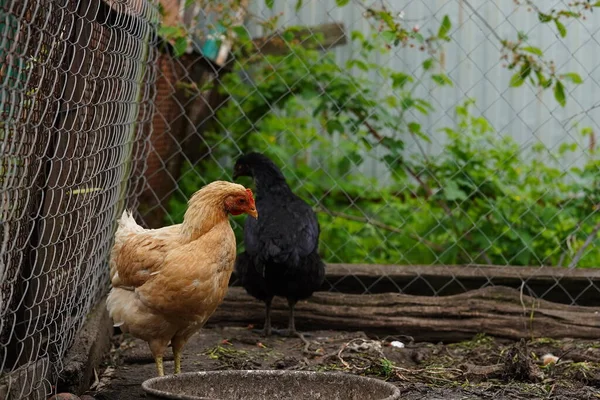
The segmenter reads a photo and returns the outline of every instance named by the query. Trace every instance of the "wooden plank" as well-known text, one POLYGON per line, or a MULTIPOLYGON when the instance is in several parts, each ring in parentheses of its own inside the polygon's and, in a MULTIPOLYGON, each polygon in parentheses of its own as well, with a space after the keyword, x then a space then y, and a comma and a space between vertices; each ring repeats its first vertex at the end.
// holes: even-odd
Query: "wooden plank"
POLYGON ((0 377, 0 399, 12 400, 13 399, 45 399, 52 390, 49 383, 50 371, 50 361, 48 357, 44 357, 28 363, 0 377))
POLYGON ((463 293, 473 290, 490 286, 504 286, 520 290, 522 285, 524 293, 547 300, 565 304, 573 304, 589 306, 600 306, 600 271, 595 269, 574 269, 542 267, 470 265, 436 266, 426 265, 400 266, 396 265, 330 264, 327 271, 327 281, 322 289, 340 291, 346 293, 375 293, 398 292, 415 295, 438 295, 443 296, 463 293))
MULTIPOLYGON (((298 302, 295 315, 298 329, 305 330, 332 329, 350 331, 363 331, 371 334, 394 335, 409 335, 418 341, 442 341, 450 342, 470 339, 478 333, 512 339, 544 337, 557 338, 569 337, 594 340, 600 337, 600 308, 570 306, 537 299, 522 294, 518 290, 497 286, 446 297, 414 296, 392 293, 369 295, 317 292, 308 301, 298 302)), ((226 324, 255 325, 260 328, 264 321, 264 304, 247 295, 242 288, 230 288, 224 301, 209 321, 209 325, 226 324)), ((272 319, 275 327, 285 327, 287 322, 287 305, 284 299, 276 298, 272 307, 272 319)))
MULTIPOLYGON (((558 303, 591 306, 600 306, 600 269, 571 269, 551 267, 495 266, 483 265, 408 265, 346 264, 328 264, 326 270, 326 280, 321 290, 354 294, 401 293, 415 295, 432 296, 436 295, 443 296, 459 294, 490 286, 503 286, 520 289, 523 284, 523 293, 558 303)), ((231 283, 235 282, 234 276, 231 283)))
POLYGON ((544 278, 548 279, 563 278, 585 279, 591 277, 600 280, 600 269, 572 269, 552 267, 497 266, 476 264, 462 265, 391 265, 369 264, 327 264, 328 276, 342 276, 350 273, 363 276, 380 276, 384 275, 397 277, 417 275, 438 276, 474 277, 521 278, 544 278))

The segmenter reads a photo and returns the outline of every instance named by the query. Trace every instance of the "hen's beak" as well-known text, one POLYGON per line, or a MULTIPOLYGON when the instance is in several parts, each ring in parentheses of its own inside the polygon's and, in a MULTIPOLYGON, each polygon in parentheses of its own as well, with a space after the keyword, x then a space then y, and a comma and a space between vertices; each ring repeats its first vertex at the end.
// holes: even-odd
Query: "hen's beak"
POLYGON ((248 216, 249 215, 256 219, 258 219, 258 210, 257 212, 256 208, 253 208, 247 211, 248 216))

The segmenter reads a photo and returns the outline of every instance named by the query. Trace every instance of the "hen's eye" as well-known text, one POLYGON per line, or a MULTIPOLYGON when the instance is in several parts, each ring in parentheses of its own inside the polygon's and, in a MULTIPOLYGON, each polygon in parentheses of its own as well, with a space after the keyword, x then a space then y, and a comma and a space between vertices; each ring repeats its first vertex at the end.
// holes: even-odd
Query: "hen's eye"
POLYGON ((245 199, 239 199, 238 202, 238 204, 242 205, 245 204, 246 200, 245 202, 245 199))

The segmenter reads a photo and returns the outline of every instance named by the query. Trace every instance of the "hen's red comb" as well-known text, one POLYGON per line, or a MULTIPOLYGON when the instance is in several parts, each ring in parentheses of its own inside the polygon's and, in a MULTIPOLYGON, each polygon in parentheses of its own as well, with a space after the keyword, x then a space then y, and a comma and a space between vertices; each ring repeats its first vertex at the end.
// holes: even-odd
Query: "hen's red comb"
POLYGON ((252 190, 247 188, 246 190, 247 194, 248 202, 249 200, 250 205, 254 207, 255 205, 255 199, 254 201, 252 190))

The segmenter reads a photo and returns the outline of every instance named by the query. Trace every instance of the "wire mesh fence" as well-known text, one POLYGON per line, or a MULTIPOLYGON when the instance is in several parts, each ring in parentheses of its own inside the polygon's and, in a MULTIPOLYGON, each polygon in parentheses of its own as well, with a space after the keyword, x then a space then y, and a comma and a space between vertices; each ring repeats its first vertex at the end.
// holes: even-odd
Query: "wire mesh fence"
MULTIPOLYGON (((596 147, 597 111, 593 94, 598 81, 597 13, 589 2, 556 2, 551 6, 532 1, 499 2, 443 1, 350 1, 318 0, 293 2, 265 1, 193 2, 192 6, 163 2, 162 36, 170 43, 172 52, 161 64, 154 133, 146 176, 150 184, 145 187, 140 210, 147 225, 155 227, 181 221, 187 197, 201 185, 215 179, 231 179, 233 162, 242 152, 259 151, 269 155, 283 170, 292 188, 318 210, 321 227, 321 254, 330 263, 388 264, 410 266, 401 269, 330 267, 326 290, 371 293, 390 290, 413 294, 445 295, 490 285, 509 284, 537 297, 573 304, 594 304, 599 289, 595 271, 572 269, 597 266, 597 162, 596 147), (483 265, 524 267, 517 270, 483 265)), ((239 243, 242 248, 240 220, 234 220, 239 243)))
POLYGON ((0 268, 0 398, 46 398, 63 366, 63 359, 90 310, 108 290, 106 260, 111 245, 115 214, 126 205, 136 207, 135 189, 142 174, 145 138, 149 133, 155 74, 153 43, 158 15, 156 8, 143 1, 117 2, 89 1, 1 0, 0 6, 0 141, 2 148, 0 168, 0 212, 2 245, 0 268))
MULTIPOLYGON (((181 221, 190 194, 214 179, 231 180, 234 159, 248 151, 264 152, 281 167, 292 189, 317 210, 321 228, 320 253, 329 264, 325 290, 359 293, 397 292, 422 295, 446 295, 492 285, 511 285, 532 296, 570 304, 597 305, 600 276, 592 267, 599 266, 597 207, 598 201, 597 110, 600 17, 593 2, 478 1, 246 0, 162 0, 156 8, 151 1, 60 0, 0 0, 0 139, 2 155, 0 167, 2 239, 0 326, 0 397, 10 392, 13 398, 43 398, 62 369, 63 358, 88 313, 108 289, 106 260, 112 241, 115 218, 124 206, 137 209, 140 221, 153 228, 181 221)), ((239 246, 243 248, 241 218, 233 219, 239 246)))

